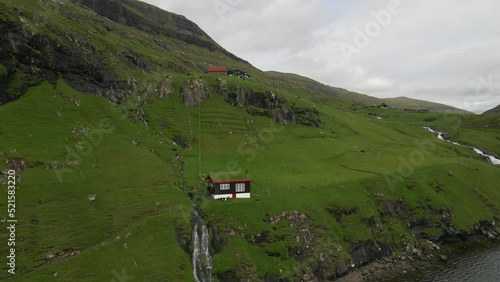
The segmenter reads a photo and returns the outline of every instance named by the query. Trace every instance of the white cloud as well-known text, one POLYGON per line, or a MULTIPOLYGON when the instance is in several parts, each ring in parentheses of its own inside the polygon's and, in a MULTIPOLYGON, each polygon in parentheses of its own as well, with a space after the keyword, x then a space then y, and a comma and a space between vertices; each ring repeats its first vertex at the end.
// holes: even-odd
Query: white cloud
POLYGON ((402 12, 391 15, 389 24, 379 30, 366 47, 361 48, 347 61, 340 47, 342 43, 354 44, 357 28, 364 30, 370 22, 376 21, 372 12, 387 11, 390 0, 357 1, 343 0, 314 0, 310 1, 290 0, 211 0, 207 1, 181 0, 158 1, 145 0, 150 3, 175 13, 183 15, 196 23, 227 50, 247 60, 260 69, 298 73, 328 84, 380 97, 406 96, 443 103, 458 107, 465 106, 467 110, 479 112, 500 104, 500 87, 496 88, 488 101, 464 102, 474 97, 473 89, 482 76, 500 77, 500 23, 497 19, 497 12, 500 8, 500 2, 491 0, 477 2, 461 0, 421 1, 400 0, 402 12))

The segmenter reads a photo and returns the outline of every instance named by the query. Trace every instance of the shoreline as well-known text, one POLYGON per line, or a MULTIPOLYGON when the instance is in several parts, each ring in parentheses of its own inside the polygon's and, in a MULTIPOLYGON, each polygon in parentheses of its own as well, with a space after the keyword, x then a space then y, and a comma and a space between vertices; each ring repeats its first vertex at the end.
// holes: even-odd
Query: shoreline
POLYGON ((395 256, 382 258, 352 271, 340 278, 334 281, 343 282, 374 281, 403 281, 421 276, 423 270, 432 271, 444 266, 449 265, 450 258, 455 258, 465 256, 473 250, 485 250, 500 246, 500 240, 487 238, 473 239, 458 243, 443 245, 441 250, 435 252, 432 257, 427 259, 423 258, 412 259, 411 257, 402 259, 395 256))

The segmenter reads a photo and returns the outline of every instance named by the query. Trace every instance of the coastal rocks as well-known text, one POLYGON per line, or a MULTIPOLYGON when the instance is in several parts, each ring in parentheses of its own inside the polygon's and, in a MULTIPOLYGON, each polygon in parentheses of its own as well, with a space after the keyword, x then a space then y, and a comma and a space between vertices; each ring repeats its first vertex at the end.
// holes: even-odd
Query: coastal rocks
POLYGON ((349 252, 352 258, 351 263, 355 267, 360 267, 377 259, 381 257, 385 254, 380 247, 376 247, 374 240, 365 240, 352 245, 349 250, 349 252))
POLYGON ((339 263, 337 262, 325 252, 320 252, 315 259, 311 264, 311 270, 315 278, 321 281, 326 281, 324 280, 330 281, 334 280, 346 274, 349 270, 346 264, 339 263))

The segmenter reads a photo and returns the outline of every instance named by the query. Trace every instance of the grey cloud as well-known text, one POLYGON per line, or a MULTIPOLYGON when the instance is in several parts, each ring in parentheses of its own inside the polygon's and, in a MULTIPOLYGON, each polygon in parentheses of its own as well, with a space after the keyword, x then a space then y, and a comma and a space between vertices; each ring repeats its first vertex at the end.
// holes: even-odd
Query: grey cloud
POLYGON ((443 103, 479 112, 500 104, 498 83, 487 101, 461 102, 474 99, 473 83, 481 77, 493 76, 500 77, 500 31, 500 23, 497 19, 497 12, 500 8, 500 2, 488 0, 478 2, 445 0, 439 1, 424 0, 418 1, 400 0, 401 13, 391 15, 389 24, 370 40, 369 44, 346 61, 341 44, 354 44, 357 28, 364 30, 374 19, 373 13, 386 11, 391 0, 357 1, 336 0, 314 0, 310 1, 292 0, 255 1, 243 0, 212 0, 206 1, 184 0, 156 1, 148 0, 146 2, 185 16, 196 23, 225 48, 262 69, 296 73, 307 76, 327 84, 341 87, 379 97, 404 96, 443 103))

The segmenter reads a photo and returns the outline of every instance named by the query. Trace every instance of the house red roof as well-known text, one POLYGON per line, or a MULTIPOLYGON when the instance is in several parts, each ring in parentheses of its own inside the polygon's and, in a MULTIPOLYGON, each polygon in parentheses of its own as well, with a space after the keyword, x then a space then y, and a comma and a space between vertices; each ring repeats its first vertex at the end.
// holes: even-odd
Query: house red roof
POLYGON ((208 71, 209 73, 212 72, 225 72, 227 71, 227 67, 223 66, 216 66, 214 67, 208 67, 208 71))
POLYGON ((215 184, 236 183, 245 183, 252 182, 254 181, 250 179, 246 173, 242 173, 234 174, 229 173, 228 175, 221 176, 217 177, 213 177, 210 175, 207 176, 206 179, 215 184))

